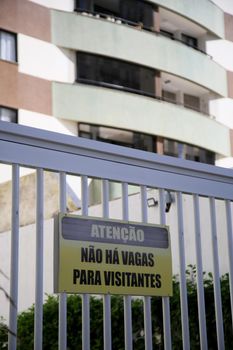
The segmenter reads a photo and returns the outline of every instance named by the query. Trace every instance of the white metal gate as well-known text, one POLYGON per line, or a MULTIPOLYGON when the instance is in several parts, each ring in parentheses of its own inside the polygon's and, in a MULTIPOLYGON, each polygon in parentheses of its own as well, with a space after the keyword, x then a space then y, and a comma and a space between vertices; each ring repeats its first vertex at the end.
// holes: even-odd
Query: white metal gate
MULTIPOLYGON (((225 213, 226 231, 220 233, 227 238, 228 271, 230 279, 231 316, 233 304, 233 248, 232 225, 233 171, 216 167, 153 154, 119 147, 21 126, 8 123, 0 122, 0 162, 12 165, 12 209, 10 295, 15 304, 10 304, 9 319, 9 350, 17 349, 17 340, 13 333, 17 334, 18 276, 19 242, 19 170, 22 165, 36 170, 37 183, 36 222, 36 243, 35 320, 34 349, 38 350, 43 348, 43 336, 42 332, 43 318, 43 242, 44 220, 44 200, 43 196, 44 182, 44 169, 59 173, 60 183, 60 211, 66 212, 66 174, 81 176, 82 202, 82 215, 88 215, 88 177, 102 179, 102 214, 104 218, 109 218, 109 182, 114 181, 121 184, 122 194, 122 219, 129 220, 129 200, 128 191, 129 185, 136 185, 140 187, 141 222, 148 222, 147 188, 157 189, 159 194, 159 223, 166 224, 165 201, 165 191, 170 190, 174 194, 176 203, 177 233, 177 243, 178 251, 172 253, 178 255, 179 267, 180 295, 183 349, 190 349, 189 321, 188 312, 186 278, 185 233, 184 222, 183 199, 185 194, 192 196, 192 207, 190 207, 190 215, 194 223, 194 239, 195 243, 192 249, 195 253, 197 273, 197 288, 200 343, 201 349, 208 349, 203 280, 203 261, 202 246, 203 235, 200 217, 200 199, 204 197, 208 199, 209 205, 210 230, 212 237, 212 243, 209 254, 213 259, 213 272, 217 341, 216 348, 221 350, 225 348, 220 284, 219 255, 218 249, 219 237, 217 226, 216 199, 225 202, 225 213)), ((90 310, 89 295, 82 295, 82 348, 86 350, 90 349, 90 310)), ((133 349, 132 332, 131 296, 124 296, 124 307, 125 350, 133 349)), ((107 294, 104 298, 104 350, 112 350, 111 323, 111 297, 107 294)), ((162 297, 163 315, 164 349, 172 349, 171 325, 170 320, 170 301, 168 297, 162 297)), ((67 349, 66 321, 66 294, 61 294, 59 308, 59 349, 67 349)), ((152 341, 151 297, 144 297, 144 317, 145 349, 149 350, 153 348, 152 341)))

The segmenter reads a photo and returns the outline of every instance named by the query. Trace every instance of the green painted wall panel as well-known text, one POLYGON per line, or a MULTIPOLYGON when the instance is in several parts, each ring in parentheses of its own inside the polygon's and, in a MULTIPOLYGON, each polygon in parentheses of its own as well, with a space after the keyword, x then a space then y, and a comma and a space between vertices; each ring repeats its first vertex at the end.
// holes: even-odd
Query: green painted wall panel
POLYGON ((85 85, 77 84, 72 85, 59 83, 53 83, 53 113, 55 117, 109 126, 133 130, 140 132, 157 135, 178 140, 205 148, 222 155, 230 156, 230 144, 229 129, 225 126, 199 113, 186 108, 169 103, 142 96, 110 89, 85 85))

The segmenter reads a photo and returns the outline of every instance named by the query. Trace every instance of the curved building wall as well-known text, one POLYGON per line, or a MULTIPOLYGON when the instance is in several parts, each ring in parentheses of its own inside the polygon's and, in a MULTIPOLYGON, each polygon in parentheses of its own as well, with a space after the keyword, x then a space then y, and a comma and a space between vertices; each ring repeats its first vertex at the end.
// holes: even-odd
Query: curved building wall
POLYGON ((201 53, 176 41, 174 41, 162 36, 135 29, 128 26, 73 13, 69 13, 56 11, 52 11, 52 41, 55 45, 76 50, 98 54, 116 58, 135 63, 170 73, 194 82, 211 90, 223 96, 227 96, 227 82, 225 70, 208 56, 201 53), (200 66, 202 70, 200 75, 200 66))
POLYGON ((53 83, 53 113, 55 117, 108 126, 125 129, 132 129, 139 132, 151 134, 173 139, 195 145, 226 156, 230 154, 229 130, 228 128, 198 112, 193 111, 174 104, 160 101, 154 99, 133 94, 105 88, 82 85, 78 84, 74 85, 58 83, 53 83))
POLYGON ((172 0, 150 0, 150 2, 173 11, 197 23, 211 31, 213 33, 220 37, 224 37, 224 20, 223 11, 218 7, 211 1, 207 0, 192 0, 194 1, 180 0, 176 1, 172 0))

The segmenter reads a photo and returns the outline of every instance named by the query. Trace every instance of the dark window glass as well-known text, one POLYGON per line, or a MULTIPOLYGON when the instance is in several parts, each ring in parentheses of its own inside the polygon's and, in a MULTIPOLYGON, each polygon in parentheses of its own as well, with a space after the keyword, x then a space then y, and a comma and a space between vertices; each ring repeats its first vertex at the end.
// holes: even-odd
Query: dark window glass
POLYGON ((172 140, 164 139, 164 154, 170 156, 178 157, 178 144, 177 142, 172 140))
POLYGON ((143 93, 147 95, 155 96, 155 82, 154 84, 155 71, 154 70, 118 60, 108 58, 100 56, 83 53, 77 53, 77 80, 80 82, 87 82, 95 84, 100 85, 121 89, 125 89, 129 91, 143 93))
POLYGON ((199 97, 187 94, 184 94, 184 105, 185 107, 193 109, 197 111, 200 111, 200 101, 199 97))
POLYGON ((93 9, 92 0, 76 0, 76 8, 84 11, 86 10, 87 11, 92 11, 93 9))
POLYGON ((160 33, 165 36, 171 39, 174 39, 174 34, 171 32, 169 32, 165 30, 160 29, 160 33))
POLYGON ((17 110, 4 107, 0 106, 0 119, 1 121, 5 121, 15 123, 17 123, 17 110))
POLYGON ((112 1, 106 0, 76 0, 76 9, 89 11, 93 11, 96 13, 100 13, 108 15, 115 17, 119 17, 124 20, 127 21, 133 25, 140 24, 146 28, 153 28, 153 5, 149 3, 144 1, 134 0, 116 0, 112 1))
POLYGON ((198 43, 197 39, 191 36, 184 34, 182 34, 182 40, 185 44, 194 48, 198 48, 198 43))
POLYGON ((205 153, 205 155, 204 160, 206 161, 201 160, 204 158, 202 158, 199 160, 202 162, 203 162, 214 165, 215 163, 215 156, 213 152, 209 151, 204 151, 205 153))
POLYGON ((121 129, 116 129, 108 127, 91 125, 80 123, 79 126, 79 136, 82 137, 89 138, 100 141, 117 145, 138 149, 153 152, 155 151, 155 139, 153 136, 144 134, 137 133, 121 129))
POLYGON ((204 149, 190 145, 185 144, 177 142, 172 140, 166 139, 164 139, 164 154, 166 155, 173 156, 185 159, 214 165, 215 161, 215 157, 214 153, 204 149))
MULTIPOLYGON (((156 140, 159 139, 154 136, 121 129, 116 129, 108 127, 79 123, 79 136, 91 139, 105 142, 109 143, 128 147, 152 152, 156 152, 156 140)), ((160 138, 160 143, 163 142, 163 154, 171 156, 185 159, 214 165, 215 161, 215 154, 207 150, 194 146, 178 142, 173 140, 160 138)))
POLYGON ((130 0, 121 0, 120 3, 120 17, 127 20, 131 21, 135 23, 141 23, 143 26, 148 27, 152 27, 153 25, 153 8, 152 4, 140 1, 130 0))
POLYGON ((116 12, 113 10, 112 9, 97 5, 94 5, 94 12, 97 13, 108 15, 115 17, 119 17, 119 12, 116 12))
POLYGON ((6 31, 0 30, 0 59, 6 60, 8 61, 15 62, 17 61, 16 42, 16 35, 13 33, 8 32, 6 31))

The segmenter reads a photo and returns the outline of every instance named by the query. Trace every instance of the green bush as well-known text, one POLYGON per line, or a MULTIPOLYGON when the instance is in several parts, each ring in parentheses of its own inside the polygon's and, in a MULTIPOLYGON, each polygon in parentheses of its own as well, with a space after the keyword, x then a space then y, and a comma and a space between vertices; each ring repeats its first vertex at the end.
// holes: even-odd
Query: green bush
POLYGON ((4 323, 2 319, 0 319, 0 350, 4 350, 7 349, 8 345, 8 328, 4 323))
MULTIPOLYGON (((80 296, 70 295, 67 299, 67 341, 68 349, 73 350, 82 350, 82 302, 80 296)), ((43 350, 53 350, 58 349, 58 298, 54 296, 48 296, 47 300, 44 305, 43 314, 43 350)), ((187 276, 187 284, 190 338, 191 349, 200 349, 198 317, 197 296, 196 275, 195 267, 191 266, 186 272, 187 276)), ((211 273, 208 274, 204 273, 204 284, 205 296, 206 318, 208 341, 208 350, 217 349, 216 326, 214 308, 213 278, 211 273)), ((173 277, 173 296, 170 300, 171 328, 172 336, 172 349, 177 350, 182 348, 182 336, 180 302, 180 289, 178 277, 173 277)), ((90 303, 91 325, 90 324, 91 336, 91 350, 103 350, 103 305, 102 298, 98 297, 90 297, 90 303)), ((111 296, 112 322, 112 332, 113 350, 124 350, 124 308, 123 297, 115 296, 111 296)), ((18 349, 23 350, 33 350, 34 318, 34 306, 33 306, 18 316, 18 349)), ((221 277, 221 289, 225 342, 226 350, 233 349, 233 340, 231 314, 229 286, 229 276, 227 274, 221 277)), ((144 350, 144 331, 143 308, 143 300, 140 298, 132 298, 133 346, 134 350, 144 350)), ((152 308, 153 347, 157 349, 164 349, 163 342, 163 330, 162 299, 158 297, 151 298, 152 308)), ((7 349, 7 328, 3 322, 0 322, 0 350, 7 349)))

